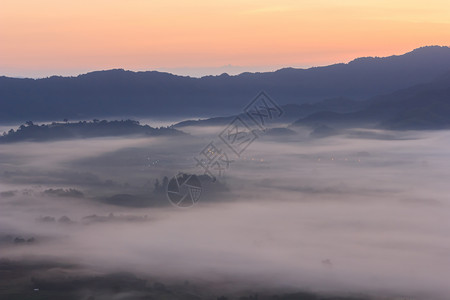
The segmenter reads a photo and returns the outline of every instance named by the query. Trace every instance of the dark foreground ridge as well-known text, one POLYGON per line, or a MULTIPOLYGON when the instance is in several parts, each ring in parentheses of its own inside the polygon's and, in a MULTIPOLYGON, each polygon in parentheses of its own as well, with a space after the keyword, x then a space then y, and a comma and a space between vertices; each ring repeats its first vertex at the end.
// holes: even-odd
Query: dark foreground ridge
POLYGON ((354 296, 327 296, 306 292, 279 292, 275 293, 256 291, 237 292, 229 293, 215 290, 206 284, 194 283, 187 279, 170 282, 162 282, 154 278, 139 277, 129 272, 121 272, 90 275, 83 274, 83 269, 79 269, 76 265, 65 263, 58 263, 46 261, 14 261, 0 258, 0 274, 4 275, 0 281, 0 298, 12 300, 18 299, 75 300, 84 299, 88 300, 117 299, 130 300, 143 299, 198 300, 318 300, 361 300, 369 298, 354 296), (14 278, 14 280, 5 280, 8 278, 14 278), (67 276, 68 271, 71 275, 67 276))

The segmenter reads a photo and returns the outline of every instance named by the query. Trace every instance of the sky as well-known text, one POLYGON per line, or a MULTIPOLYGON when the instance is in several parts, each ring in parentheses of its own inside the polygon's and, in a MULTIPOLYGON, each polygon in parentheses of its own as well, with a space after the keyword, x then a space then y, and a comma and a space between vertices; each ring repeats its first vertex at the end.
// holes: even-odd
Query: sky
POLYGON ((0 75, 20 77, 43 77, 51 75, 74 75, 95 70, 118 68, 134 70, 160 70, 185 75, 198 76, 225 72, 232 73, 272 70, 287 66, 302 67, 316 66, 348 61, 360 56, 385 56, 405 53, 421 46, 432 45, 448 46, 450 39, 450 2, 446 0, 419 1, 415 0, 292 0, 235 0, 219 1, 193 0, 189 1, 161 0, 82 0, 75 1, 47 0, 2 0, 0 6, 0 75))

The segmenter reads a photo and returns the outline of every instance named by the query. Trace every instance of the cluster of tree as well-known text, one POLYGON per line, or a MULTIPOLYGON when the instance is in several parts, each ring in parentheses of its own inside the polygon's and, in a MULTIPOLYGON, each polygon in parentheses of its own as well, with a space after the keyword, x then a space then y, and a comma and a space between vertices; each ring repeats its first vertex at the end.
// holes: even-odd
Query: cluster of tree
POLYGON ((155 181, 153 193, 156 194, 162 194, 166 192, 169 180, 167 176, 164 176, 162 180, 162 184, 161 185, 159 179, 156 179, 155 181))
POLYGON ((36 219, 36 221, 44 223, 53 223, 57 222, 63 224, 69 224, 74 223, 69 217, 65 216, 61 216, 61 217, 57 219, 55 217, 47 216, 43 216, 45 217, 40 217, 36 219))
POLYGON ((87 216, 82 219, 83 223, 88 224, 101 222, 137 222, 148 221, 149 219, 147 215, 142 216, 130 215, 119 215, 117 216, 112 213, 108 214, 110 215, 104 216, 99 216, 95 214, 93 215, 87 216))
MULTIPOLYGON (((147 215, 142 216, 132 215, 115 215, 112 213, 105 216, 96 215, 95 214, 83 217, 81 221, 82 223, 87 224, 95 223, 100 222, 111 222, 116 221, 129 222, 148 221, 149 219, 147 215)), ((44 216, 36 219, 37 222, 48 223, 72 224, 77 223, 74 221, 68 217, 64 216, 57 218, 50 216, 44 216)))
POLYGON ((31 244, 35 242, 36 242, 36 238, 32 236, 28 237, 19 236, 8 234, 7 235, 1 236, 0 237, 0 244, 14 244, 18 245, 25 244, 31 244))
POLYGON ((154 128, 147 125, 141 125, 138 121, 132 120, 119 120, 111 121, 95 119, 91 121, 67 122, 54 122, 50 124, 42 124, 40 125, 34 124, 31 120, 22 125, 16 130, 12 129, 0 136, 0 143, 5 143, 25 141, 41 141, 62 140, 80 138, 105 137, 112 136, 140 135, 145 136, 159 136, 166 135, 171 136, 185 134, 180 131, 169 127, 164 127, 154 128))

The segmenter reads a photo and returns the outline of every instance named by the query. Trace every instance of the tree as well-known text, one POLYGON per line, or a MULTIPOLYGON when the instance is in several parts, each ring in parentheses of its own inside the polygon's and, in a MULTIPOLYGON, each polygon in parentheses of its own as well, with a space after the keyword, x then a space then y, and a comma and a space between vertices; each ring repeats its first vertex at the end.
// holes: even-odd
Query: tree
POLYGON ((156 179, 155 182, 154 187, 154 191, 155 193, 159 193, 161 190, 161 186, 158 179, 156 179))

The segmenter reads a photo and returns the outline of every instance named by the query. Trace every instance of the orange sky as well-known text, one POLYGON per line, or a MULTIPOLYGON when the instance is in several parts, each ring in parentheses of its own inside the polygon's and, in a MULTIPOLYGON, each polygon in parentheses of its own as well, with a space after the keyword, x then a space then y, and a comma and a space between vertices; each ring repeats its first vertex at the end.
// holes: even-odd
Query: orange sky
POLYGON ((0 75, 41 77, 53 74, 76 74, 92 70, 118 68, 137 70, 170 70, 176 73, 192 74, 214 72, 216 67, 227 65, 241 66, 240 71, 272 69, 284 66, 309 66, 343 62, 361 56, 383 56, 403 53, 424 45, 450 45, 450 0, 409 1, 397 0, 257 0, 229 0, 225 1, 203 0, 178 1, 166 0, 0 0, 0 75))

